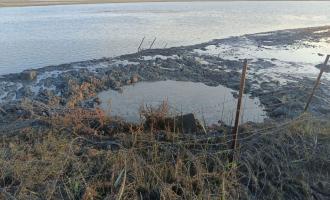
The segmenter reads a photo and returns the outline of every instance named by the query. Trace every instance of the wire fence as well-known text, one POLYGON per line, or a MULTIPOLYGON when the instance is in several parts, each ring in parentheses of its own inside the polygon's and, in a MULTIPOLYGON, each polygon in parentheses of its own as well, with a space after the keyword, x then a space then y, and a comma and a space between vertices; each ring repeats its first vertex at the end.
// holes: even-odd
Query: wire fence
MULTIPOLYGON (((141 142, 145 145, 137 147, 130 148, 134 150, 142 149, 146 149, 150 148, 155 144, 159 145, 174 146, 175 144, 181 146, 201 146, 206 148, 215 147, 222 147, 221 150, 216 152, 221 153, 229 153, 235 150, 228 146, 233 142, 232 138, 234 134, 230 134, 226 133, 226 134, 210 136, 204 137, 206 136, 201 136, 201 138, 197 138, 192 136, 191 138, 187 135, 182 136, 182 142, 179 142, 180 138, 178 138, 176 143, 173 143, 173 141, 164 141, 145 139, 136 139, 137 142, 141 142), (219 140, 217 139, 221 139, 221 142, 213 142, 219 140)), ((320 120, 319 118, 311 116, 305 117, 303 114, 294 119, 264 128, 258 129, 252 131, 240 132, 239 134, 239 138, 237 138, 237 142, 243 143, 250 140, 257 140, 267 135, 278 135, 278 133, 282 131, 286 131, 288 127, 295 123, 300 123, 309 122, 314 119, 320 120)), ((194 148, 194 151, 198 151, 198 149, 194 148)), ((326 122, 326 120, 323 121, 326 122)))
MULTIPOLYGON (((235 152, 236 148, 236 144, 252 138, 256 138, 266 134, 273 134, 281 130, 291 124, 298 121, 305 120, 302 118, 303 114, 299 115, 297 118, 290 120, 262 129, 258 129, 257 131, 247 132, 239 132, 239 138, 238 135, 238 127, 240 120, 243 122, 245 113, 251 111, 255 111, 255 107, 250 106, 246 106, 246 97, 243 105, 243 109, 241 109, 242 99, 242 95, 244 90, 247 65, 247 60, 245 60, 241 78, 240 88, 237 106, 237 110, 231 109, 233 110, 229 116, 227 111, 226 115, 230 125, 233 125, 233 121, 235 117, 235 122, 232 134, 226 134, 208 137, 198 140, 200 139, 193 138, 193 140, 185 140, 185 145, 195 145, 198 143, 200 144, 201 140, 203 141, 202 145, 211 146, 227 145, 232 142, 232 147, 227 150, 231 150, 235 152), (212 143, 208 144, 207 141, 219 139, 226 140, 219 143, 212 143), (234 115, 232 114, 237 113, 234 115)), ((322 68, 310 95, 306 103, 304 110, 305 111, 307 110, 313 98, 313 97, 329 102, 329 101, 319 96, 315 95, 315 91, 320 84, 320 80, 324 71, 326 68, 330 55, 327 55, 324 63, 324 67, 322 68)), ((223 101, 217 105, 212 105, 210 109, 216 109, 217 106, 222 106, 221 115, 221 121, 223 120, 224 112, 224 108, 233 105, 233 100, 226 100, 226 95, 223 101)), ((281 103, 267 104, 267 107, 277 107, 286 102, 279 102, 281 103)), ((291 115, 292 109, 292 105, 289 105, 289 109, 287 115, 291 115)), ((306 97, 301 97, 295 101, 302 101, 306 99, 306 97)), ((298 84, 302 88, 306 88, 306 84, 298 84)), ((203 108, 210 108, 210 106, 203 106, 203 108)), ((230 160, 233 161, 234 158, 234 154, 230 160)), ((149 141, 142 141, 147 143, 149 141)), ((165 141, 160 143, 166 143, 165 141)), ((275 92, 269 93, 271 94, 275 92)), ((203 109, 202 114, 203 116, 203 109)))
MULTIPOLYGON (((239 132, 237 138, 238 125, 246 122, 247 121, 255 121, 260 122, 264 120, 266 113, 263 109, 274 109, 289 102, 274 98, 280 102, 272 103, 263 103, 265 107, 262 106, 260 102, 253 102, 258 105, 252 105, 248 103, 249 96, 242 97, 242 93, 244 90, 244 86, 241 81, 240 90, 240 94, 237 100, 231 96, 231 97, 224 95, 222 100, 220 99, 219 103, 211 105, 204 104, 200 109, 196 108, 191 111, 198 115, 203 122, 205 127, 207 127, 209 119, 205 116, 205 112, 212 111, 217 114, 213 117, 218 119, 220 123, 224 122, 228 125, 231 126, 235 124, 234 128, 237 132, 220 134, 199 138, 194 137, 190 138, 185 137, 184 145, 192 145, 201 144, 204 146, 212 146, 227 145, 234 142, 243 142, 252 138, 256 139, 266 134, 273 134, 287 127, 292 123, 304 121, 303 114, 293 119, 286 120, 285 122, 277 123, 265 128, 244 132, 239 132), (207 142, 215 139, 221 139, 221 142, 207 142), (242 109, 238 105, 236 109, 237 101, 239 105, 242 100, 242 109), (260 110, 256 109, 258 107, 262 108, 260 110), (254 120, 250 120, 254 117, 254 120)), ((321 84, 320 80, 329 59, 330 55, 328 55, 324 63, 324 67, 322 68, 313 88, 309 84, 297 83, 296 85, 304 89, 308 88, 308 90, 312 89, 309 99, 307 99, 305 110, 306 111, 313 98, 329 103, 330 101, 314 93, 317 88, 321 84)), ((178 105, 173 105, 169 104, 171 114, 175 116, 181 115, 185 112, 182 108, 178 108, 178 105)), ((266 95, 271 95, 279 91, 273 91, 273 92, 258 94, 259 99, 266 95)), ((286 117, 290 116, 294 110, 289 104, 286 117)), ((295 99, 295 102, 302 102, 306 100, 306 95, 295 99)), ((171 141, 157 141, 160 144, 173 144, 171 141)), ((154 141, 138 139, 138 141, 146 143, 153 143, 154 141)), ((142 46, 145 38, 143 38, 137 51, 142 51, 142 46)), ((156 42, 156 37, 149 46, 150 50, 156 42)), ((243 69, 242 76, 245 80, 245 73, 243 69)), ((230 151, 235 150, 235 148, 229 148, 226 150, 230 151)), ((163 101, 154 102, 155 103, 162 103, 163 101)), ((310 116, 309 120, 313 118, 310 116)), ((245 61, 246 65, 247 61, 245 61)), ((139 103, 141 107, 141 103, 139 103)))

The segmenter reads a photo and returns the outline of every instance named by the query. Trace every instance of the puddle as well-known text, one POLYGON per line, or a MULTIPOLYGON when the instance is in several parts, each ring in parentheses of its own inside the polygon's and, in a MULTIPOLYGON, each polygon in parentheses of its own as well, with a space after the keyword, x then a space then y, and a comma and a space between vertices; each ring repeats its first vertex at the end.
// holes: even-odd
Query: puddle
MULTIPOLYGON (((102 92, 98 95, 102 102, 100 107, 110 115, 122 117, 128 121, 133 122, 137 122, 140 120, 139 109, 142 105, 151 105, 155 106, 159 105, 166 99, 171 107, 170 111, 175 114, 194 113, 198 119, 203 120, 210 125, 216 123, 221 120, 227 124, 233 124, 234 116, 236 108, 237 99, 233 98, 232 90, 223 86, 212 87, 201 83, 170 81, 160 81, 158 82, 143 82, 136 84, 133 86, 124 86, 122 94, 116 91, 110 90, 102 92)), ((258 122, 262 122, 266 117, 266 113, 260 105, 260 101, 256 98, 252 99, 246 94, 243 102, 244 104, 241 123, 249 121, 258 122)))

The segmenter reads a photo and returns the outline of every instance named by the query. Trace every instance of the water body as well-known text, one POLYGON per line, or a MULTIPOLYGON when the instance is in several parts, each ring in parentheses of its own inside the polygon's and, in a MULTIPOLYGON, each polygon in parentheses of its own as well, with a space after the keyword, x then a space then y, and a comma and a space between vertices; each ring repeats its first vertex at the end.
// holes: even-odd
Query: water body
POLYGON ((54 65, 76 61, 87 60, 104 57, 110 57, 135 52, 142 38, 146 37, 143 48, 148 48, 153 39, 157 37, 154 47, 160 48, 165 47, 195 44, 218 38, 222 38, 237 35, 290 28, 297 28, 330 24, 330 2, 187 2, 181 3, 140 3, 52 6, 7 8, 0 8, 0 74, 19 72, 25 69, 42 67, 48 65, 54 65))
MULTIPOLYGON (((99 97, 102 103, 101 103, 100 107, 110 115, 122 117, 128 121, 137 122, 141 119, 139 113, 139 109, 143 106, 147 105, 156 107, 161 104, 164 100, 167 101, 170 107, 170 112, 175 115, 190 113, 194 113, 199 120, 204 120, 209 125, 217 123, 220 120, 229 125, 233 123, 237 102, 232 93, 234 91, 223 86, 211 87, 201 83, 170 81, 161 81, 157 82, 142 82, 138 83, 133 86, 125 86, 121 92, 110 90, 99 93, 99 97)), ((257 98, 252 99, 246 94, 243 101, 243 110, 241 123, 249 121, 257 122, 261 122, 266 118, 266 113, 257 98)))

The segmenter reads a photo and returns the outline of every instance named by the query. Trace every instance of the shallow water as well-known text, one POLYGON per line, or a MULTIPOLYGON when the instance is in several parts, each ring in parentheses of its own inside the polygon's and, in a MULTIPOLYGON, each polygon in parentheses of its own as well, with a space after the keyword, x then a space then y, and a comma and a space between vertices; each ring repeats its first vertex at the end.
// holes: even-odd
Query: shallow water
MULTIPOLYGON (((237 100, 233 97, 232 90, 222 86, 213 87, 200 83, 187 82, 169 81, 161 81, 157 82, 144 82, 138 83, 132 86, 125 86, 122 93, 111 90, 102 92, 98 95, 102 102, 100 107, 110 115, 115 116, 120 116, 129 121, 134 122, 140 121, 139 110, 142 105, 150 105, 155 106, 159 105, 166 99, 171 107, 170 106, 171 113, 176 114, 195 113, 197 118, 204 120, 208 124, 215 124, 220 120, 228 124, 232 124, 236 108, 236 104, 237 100)), ((244 98, 244 103, 241 123, 249 121, 257 122, 261 122, 265 119, 266 115, 258 99, 252 99, 246 94, 244 98)))
POLYGON ((187 2, 183 3, 141 3, 53 6, 9 8, 0 8, 0 74, 17 72, 30 68, 36 68, 45 66, 104 57, 110 57, 135 52, 142 38, 146 36, 144 48, 148 48, 153 39, 157 37, 154 47, 189 45, 207 41, 212 39, 265 31, 312 26, 325 25, 330 22, 330 2, 187 2))
MULTIPOLYGON (((273 46, 260 46, 256 43, 252 42, 245 37, 239 37, 241 38, 229 44, 210 45, 202 49, 196 49, 193 51, 199 55, 203 55, 220 56, 225 59, 231 60, 248 59, 252 62, 249 66, 248 77, 255 81, 254 74, 261 75, 268 78, 261 81, 269 81, 269 79, 275 80, 282 84, 286 84, 289 82, 293 82, 304 77, 309 78, 316 78, 320 71, 319 69, 314 66, 324 63, 326 55, 330 53, 330 37, 323 37, 319 42, 301 41, 298 43, 293 45, 273 46), (273 64, 273 67, 265 67, 260 68, 252 64, 258 60, 263 60, 273 64), (292 78, 288 78, 289 75, 292 78)), ((330 74, 325 72, 322 78, 330 80, 330 74)), ((258 88, 261 82, 257 80, 257 86, 258 88)), ((330 31, 327 27, 324 31, 330 31)), ((313 33, 318 34, 319 30, 313 33)), ((225 70, 231 70, 229 67, 225 70)))

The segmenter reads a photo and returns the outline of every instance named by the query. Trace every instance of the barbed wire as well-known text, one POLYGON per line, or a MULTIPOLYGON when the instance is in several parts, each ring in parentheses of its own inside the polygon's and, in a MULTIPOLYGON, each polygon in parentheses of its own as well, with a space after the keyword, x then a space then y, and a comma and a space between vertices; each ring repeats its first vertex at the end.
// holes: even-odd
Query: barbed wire
MULTIPOLYGON (((284 128, 293 123, 302 122, 306 120, 316 119, 320 119, 319 118, 308 116, 308 119, 303 119, 304 115, 302 115, 298 117, 297 118, 268 127, 251 131, 243 132, 239 132, 240 137, 236 140, 241 141, 242 141, 246 140, 250 138, 257 138, 258 133, 259 134, 258 138, 266 134, 274 134, 275 131, 278 131, 282 130, 284 128), (242 137, 242 135, 247 135, 248 133, 248 136, 242 137), (270 131, 273 130, 275 130, 274 131, 270 131)), ((229 133, 231 134, 218 135, 214 136, 209 136, 206 138, 199 139, 195 138, 191 138, 191 140, 188 139, 190 138, 183 138, 185 139, 184 144, 195 144, 204 141, 210 141, 215 139, 232 137, 234 134, 229 133), (193 143, 188 143, 190 141, 193 143)), ((150 143, 155 142, 162 144, 173 144, 173 142, 169 141, 154 141, 139 139, 137 139, 137 141, 150 142, 150 143)), ((224 141, 226 142, 218 143, 214 143, 208 145, 214 145, 227 144, 233 141, 232 139, 228 140, 224 141)), ((205 143, 202 144, 205 145, 205 143)))

